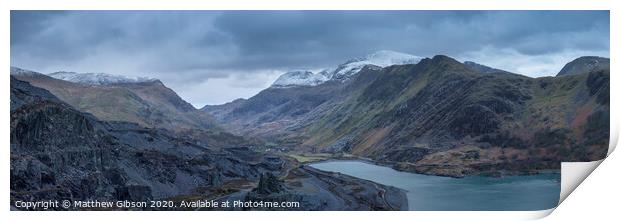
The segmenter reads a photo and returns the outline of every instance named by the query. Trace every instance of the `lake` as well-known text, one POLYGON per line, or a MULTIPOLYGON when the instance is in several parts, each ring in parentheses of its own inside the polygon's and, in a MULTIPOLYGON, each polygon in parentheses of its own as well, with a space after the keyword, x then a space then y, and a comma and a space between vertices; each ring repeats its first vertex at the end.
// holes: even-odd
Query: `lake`
POLYGON ((409 209, 418 211, 439 210, 466 210, 517 211, 550 209, 557 206, 560 192, 560 173, 547 173, 523 176, 506 176, 498 178, 482 176, 471 176, 463 178, 456 178, 418 174, 398 171, 391 168, 359 161, 329 161, 310 164, 314 168, 326 171, 339 172, 344 174, 403 189, 407 191, 409 209))

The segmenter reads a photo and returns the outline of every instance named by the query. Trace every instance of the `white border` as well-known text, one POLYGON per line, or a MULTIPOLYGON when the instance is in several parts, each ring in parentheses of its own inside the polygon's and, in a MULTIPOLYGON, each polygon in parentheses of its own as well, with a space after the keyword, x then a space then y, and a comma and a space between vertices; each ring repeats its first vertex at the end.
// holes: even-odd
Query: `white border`
MULTIPOLYGON (((352 9, 361 10, 499 10, 611 10, 611 51, 612 73, 618 65, 614 58, 619 57, 617 48, 613 39, 619 39, 617 26, 620 19, 617 6, 609 0, 588 1, 568 0, 425 0, 421 1, 407 0, 383 0, 379 1, 363 0, 318 0, 302 2, 297 1, 271 0, 253 1, 247 0, 209 1, 183 0, 172 1, 154 0, 133 1, 111 0, 104 1, 48 0, 33 0, 11 1, 0 1, 2 9, 0 27, 3 31, 0 40, 4 46, 0 61, 7 70, 10 65, 9 10, 42 9, 57 10, 61 9, 84 10, 217 10, 227 9, 244 10, 252 9, 275 10, 301 9, 324 10, 352 9)), ((4 220, 58 219, 67 220, 108 220, 121 217, 125 220, 140 220, 144 219, 155 220, 267 220, 330 220, 342 218, 360 220, 457 220, 514 220, 540 218, 549 214, 552 210, 533 212, 8 212, 8 205, 6 204, 1 214, 9 219, 4 220)), ((585 202, 569 197, 564 203, 572 203, 566 206, 574 209, 563 209, 564 205, 560 205, 561 216, 549 218, 572 217, 580 216, 585 218, 589 212, 596 212, 595 217, 606 217, 601 215, 607 212, 610 217, 615 217, 615 211, 582 211, 582 207, 594 210, 601 208, 614 208, 602 206, 616 202, 614 198, 605 197, 593 198, 604 202, 585 202), (601 206, 592 208, 592 204, 601 206)), ((0 154, 3 159, 1 181, 5 190, 9 190, 9 126, 9 95, 1 92, 3 108, 0 113, 3 117, 0 125, 5 125, 0 135, 5 145, 0 154)), ((615 176, 618 164, 617 160, 610 163, 603 162, 603 167, 616 164, 615 168, 604 168, 607 174, 598 174, 595 180, 585 182, 592 188, 586 191, 595 192, 586 196, 605 196, 608 191, 617 194, 616 189, 597 189, 599 185, 611 188, 617 186, 618 180, 615 176)), ((611 130, 610 151, 617 145, 619 120, 613 114, 618 108, 618 103, 611 99, 611 130)), ((9 87, 8 72, 0 81, 6 91, 9 87)), ((0 198, 9 201, 9 191, 0 191, 0 198)), ((617 97, 619 91, 611 86, 611 98, 617 97)), ((618 79, 612 76, 610 85, 618 85, 618 79)))

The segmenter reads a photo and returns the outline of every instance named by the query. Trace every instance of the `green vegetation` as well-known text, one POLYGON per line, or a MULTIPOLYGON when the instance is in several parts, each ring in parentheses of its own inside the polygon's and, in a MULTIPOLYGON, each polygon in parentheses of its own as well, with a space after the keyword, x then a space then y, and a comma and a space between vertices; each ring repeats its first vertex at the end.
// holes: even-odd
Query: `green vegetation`
POLYGON ((304 163, 315 162, 325 160, 332 158, 332 155, 330 154, 312 154, 304 153, 296 154, 290 153, 292 154, 287 154, 285 155, 294 159, 300 163, 304 163))

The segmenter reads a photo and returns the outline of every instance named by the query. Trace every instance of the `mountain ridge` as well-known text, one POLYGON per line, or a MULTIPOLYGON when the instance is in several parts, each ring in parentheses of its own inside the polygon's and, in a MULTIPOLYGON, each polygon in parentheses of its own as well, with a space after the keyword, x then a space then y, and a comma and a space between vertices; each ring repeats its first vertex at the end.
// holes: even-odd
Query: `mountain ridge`
POLYGON ((57 79, 83 84, 90 85, 109 85, 113 84, 134 83, 140 83, 157 82, 162 83, 158 79, 142 77, 136 77, 132 78, 121 75, 117 75, 104 73, 80 73, 74 72, 60 71, 47 74, 47 75, 57 79))
POLYGON ((462 63, 477 71, 482 73, 489 74, 515 74, 504 70, 499 69, 490 67, 485 65, 481 64, 471 61, 466 61, 462 63))

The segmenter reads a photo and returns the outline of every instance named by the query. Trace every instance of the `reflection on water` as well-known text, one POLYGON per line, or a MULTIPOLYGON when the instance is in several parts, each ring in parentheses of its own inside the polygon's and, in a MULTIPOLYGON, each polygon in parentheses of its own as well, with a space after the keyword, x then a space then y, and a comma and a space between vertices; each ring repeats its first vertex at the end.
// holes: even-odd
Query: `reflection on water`
POLYGON ((560 192, 560 173, 551 173, 523 176, 507 176, 498 178, 479 176, 472 176, 464 178, 455 178, 417 174, 397 171, 391 168, 358 161, 332 161, 311 164, 310 166, 321 170, 337 172, 391 186, 397 187, 406 190, 410 210, 523 210, 545 210, 557 206, 560 192))

